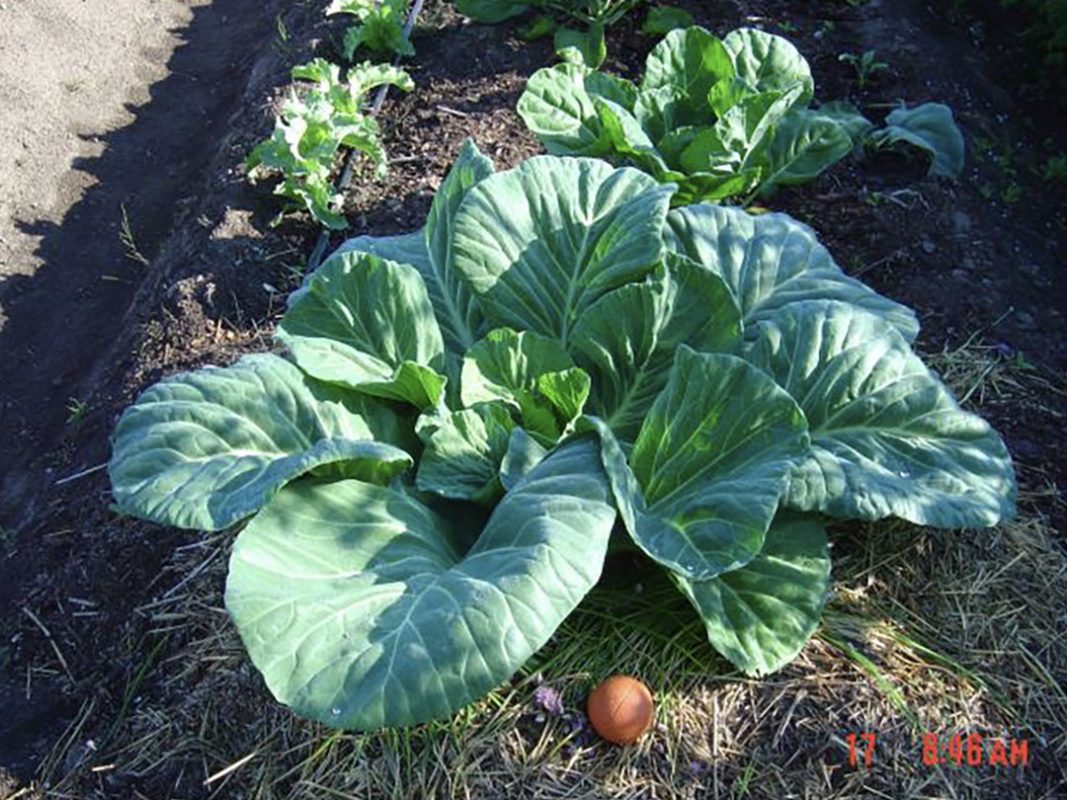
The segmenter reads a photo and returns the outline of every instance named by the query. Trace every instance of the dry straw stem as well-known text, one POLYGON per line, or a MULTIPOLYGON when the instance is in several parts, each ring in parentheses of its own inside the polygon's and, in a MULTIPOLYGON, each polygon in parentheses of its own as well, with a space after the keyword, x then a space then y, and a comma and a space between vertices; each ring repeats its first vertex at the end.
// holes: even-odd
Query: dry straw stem
MULTIPOLYGON (((142 609, 156 632, 139 645, 142 660, 166 636, 108 744, 65 772, 62 753, 46 761, 47 798, 255 798, 259 800, 329 800, 333 798, 707 798, 1058 798, 1067 792, 1067 578, 1067 558, 1041 513, 1052 502, 1039 470, 1024 471, 1020 519, 990 531, 940 532, 892 522, 834 528, 835 587, 822 628, 792 665, 763 680, 733 674, 704 641, 700 622, 672 586, 654 573, 632 572, 636 556, 622 553, 607 566, 611 584, 599 587, 517 679, 449 721, 408 730, 364 734, 337 732, 297 719, 271 699, 248 660, 222 606, 228 534, 215 534, 176 552, 152 602, 142 609), (595 740, 582 725, 583 697, 596 681, 616 672, 638 675, 658 694, 657 726, 635 746, 621 749, 595 740), (1022 769, 922 766, 919 749, 924 731, 947 737, 960 732, 1029 740, 1030 765, 1022 769), (877 734, 873 767, 849 767, 847 735, 862 732, 877 734), (542 679, 561 692, 568 714, 555 718, 533 706, 533 691, 542 679)), ((1041 404, 1050 383, 972 341, 935 359, 961 397, 984 413, 1005 404, 1041 404)), ((118 711, 97 706, 79 724, 81 732, 112 729, 118 711)), ((56 748, 71 748, 69 735, 56 748)))

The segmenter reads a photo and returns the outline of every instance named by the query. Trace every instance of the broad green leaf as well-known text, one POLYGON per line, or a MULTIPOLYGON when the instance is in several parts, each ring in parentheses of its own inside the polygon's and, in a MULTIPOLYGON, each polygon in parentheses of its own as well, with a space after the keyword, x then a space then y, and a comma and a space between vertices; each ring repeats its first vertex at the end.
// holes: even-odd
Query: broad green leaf
POLYGON ((671 143, 676 142, 684 130, 692 131, 693 136, 705 127, 713 124, 714 118, 705 104, 695 102, 678 87, 669 85, 652 90, 642 90, 635 100, 633 114, 650 139, 655 142, 665 160, 672 161, 670 153, 681 150, 676 144, 672 147, 671 143))
POLYGON ((437 405, 443 390, 443 342, 423 280, 416 268, 350 250, 332 257, 312 275, 304 293, 288 308, 276 332, 276 339, 290 350, 298 366, 313 377, 370 394, 408 402, 422 409, 437 405))
POLYGON ((924 150, 932 158, 927 175, 957 178, 963 171, 965 151, 963 135, 954 120, 952 112, 948 106, 937 103, 927 103, 911 109, 904 107, 895 110, 886 117, 886 127, 871 133, 871 139, 878 147, 887 147, 903 142, 924 150))
POLYGON ((625 108, 607 99, 594 97, 593 102, 596 109, 603 133, 613 146, 617 154, 628 157, 633 164, 658 178, 667 169, 654 144, 635 116, 625 108))
POLYGON ((511 433, 507 450, 500 464, 499 477, 501 483, 509 492, 518 482, 523 477, 545 458, 549 451, 521 428, 514 428, 511 433))
POLYGON ((672 189, 631 168, 614 169, 604 162, 584 158, 568 159, 533 157, 511 171, 490 176, 472 189, 456 217, 453 256, 455 268, 474 289, 484 313, 494 324, 529 331, 567 343, 576 322, 593 302, 605 292, 650 273, 662 256, 662 231, 672 189))
POLYGON ((592 378, 590 411, 604 420, 618 437, 627 442, 634 440, 650 407, 665 385, 678 348, 682 343, 703 352, 730 351, 738 346, 741 334, 740 315, 729 291, 720 277, 680 256, 672 254, 665 269, 643 282, 624 286, 605 295, 588 310, 575 328, 573 349, 578 363, 592 378))
POLYGON ((452 268, 451 253, 455 218, 461 203, 471 189, 494 172, 493 162, 481 153, 472 139, 467 139, 448 174, 436 192, 426 223, 426 243, 430 258, 427 263, 428 270, 423 272, 448 350, 458 355, 473 344, 482 325, 482 318, 471 292, 452 268))
POLYGON ((656 6, 649 10, 641 29, 642 33, 653 35, 664 35, 674 30, 691 26, 694 22, 692 15, 683 9, 672 6, 656 6))
POLYGON ((709 105, 717 117, 721 118, 733 107, 749 96, 758 94, 744 79, 736 77, 724 78, 715 83, 709 91, 708 98, 709 105))
POLYGON ((700 132, 682 152, 679 160, 683 169, 688 173, 729 171, 739 173, 759 165, 760 157, 768 144, 775 128, 795 103, 801 87, 795 86, 784 92, 772 91, 747 96, 731 108, 711 127, 700 132))
POLYGON ((848 128, 833 118, 816 111, 794 109, 781 121, 760 160, 765 167, 760 191, 765 192, 778 185, 791 185, 805 183, 813 180, 825 170, 849 154, 853 148, 853 141, 848 128))
POLYGON ((587 30, 583 31, 565 27, 557 29, 554 36, 554 46, 557 56, 566 62, 594 69, 598 68, 606 58, 607 52, 603 24, 593 23, 587 30))
POLYGON ((332 473, 383 483, 412 465, 410 455, 386 442, 406 442, 397 418, 370 398, 361 398, 309 378, 290 362, 274 355, 252 355, 226 368, 211 367, 174 376, 150 387, 123 414, 114 432, 109 470, 113 493, 120 511, 163 524, 192 529, 215 530, 226 528, 261 508, 287 482, 310 471, 333 465, 332 473))
POLYGON ((743 28, 730 32, 723 41, 725 48, 731 55, 736 75, 747 83, 755 91, 760 93, 769 91, 786 92, 798 84, 803 88, 796 100, 797 105, 806 106, 814 97, 814 84, 809 65, 793 44, 785 38, 752 28, 743 28))
POLYGON ((636 90, 629 82, 570 63, 563 63, 550 68, 542 68, 532 75, 517 105, 517 110, 527 126, 545 146, 549 153, 564 155, 606 156, 612 153, 612 146, 599 118, 593 98, 600 97, 631 109, 636 99, 636 90))
POLYGON ((768 376, 736 356, 698 353, 681 345, 667 384, 649 411, 627 462, 614 436, 599 422, 603 456, 623 520, 636 543, 652 558, 681 575, 694 580, 707 580, 748 563, 762 548, 765 533, 774 516, 791 466, 807 453, 808 439, 804 417, 794 400, 768 376))
MULTIPOLYGON (((430 268, 428 264, 429 256, 427 249, 425 232, 421 229, 410 233, 391 236, 378 237, 363 235, 347 239, 333 252, 334 256, 349 252, 356 253, 364 253, 399 263, 415 266, 424 276, 430 268)), ((313 272, 304 277, 304 288, 308 285, 315 273, 313 272)), ((290 306, 294 299, 295 292, 290 298, 290 306)))
POLYGON ((829 118, 843 126, 855 145, 860 144, 867 133, 874 127, 872 123, 858 111, 856 107, 846 101, 831 101, 820 105, 815 113, 823 117, 829 118))
POLYGON ((952 396, 893 327, 874 314, 844 303, 811 301, 788 306, 758 326, 754 341, 747 348, 747 357, 770 374, 799 402, 809 421, 812 440, 811 454, 791 475, 786 501, 790 508, 823 512, 832 516, 872 520, 894 515, 917 524, 955 528, 993 525, 1014 514, 1015 479, 1008 451, 986 421, 962 410, 952 396))
POLYGON ((724 278, 742 312, 743 322, 747 325, 774 313, 791 303, 812 299, 830 299, 848 302, 883 316, 898 328, 912 342, 918 333, 918 321, 911 310, 878 294, 862 283, 844 274, 810 228, 783 214, 751 215, 740 209, 702 204, 673 210, 668 217, 667 245, 724 278))
POLYGON ((498 476, 502 462, 508 450, 512 432, 515 426, 507 407, 499 403, 480 403, 474 407, 451 413, 424 436, 425 446, 415 481, 419 490, 432 492, 448 498, 493 503, 504 491, 498 476))
POLYGON ((599 578, 615 516, 611 495, 592 440, 569 442, 545 459, 503 497, 472 549, 462 553, 447 522, 404 492, 351 480, 326 484, 304 481, 288 486, 235 540, 226 591, 226 604, 250 655, 275 697, 302 715, 336 728, 367 730, 404 726, 450 716, 511 677, 548 639, 599 578))
POLYGON ((526 3, 516 2, 509 0, 457 0, 456 5, 458 12, 477 22, 489 24, 496 24, 523 13, 528 7, 526 3))
POLYGON ((723 42, 706 30, 697 26, 672 31, 659 42, 648 55, 640 87, 641 93, 655 91, 664 87, 673 87, 690 106, 696 107, 706 105, 709 90, 719 80, 732 77, 735 73, 732 59, 723 42))
POLYGON ((665 174, 664 179, 676 182, 679 189, 672 198, 672 206, 677 207, 703 201, 713 202, 746 194, 752 190, 759 182, 761 171, 758 167, 731 174, 718 174, 706 172, 697 172, 687 175, 670 171, 665 174))
POLYGON ((524 428, 554 443, 582 410, 589 391, 589 377, 574 367, 574 362, 557 341, 528 332, 516 332, 509 329, 496 329, 471 348, 464 359, 461 374, 461 399, 464 406, 500 400, 508 403, 522 414, 524 428))
POLYGON ((383 237, 360 236, 347 240, 335 251, 335 255, 346 252, 362 252, 415 267, 421 274, 429 295, 447 353, 459 357, 481 333, 483 320, 473 295, 451 266, 451 245, 456 212, 471 188, 494 171, 492 162, 480 153, 472 141, 467 140, 451 169, 436 194, 424 229, 404 235, 383 237))
POLYGON ((674 575, 678 585, 696 608, 704 621, 709 639, 715 649, 746 674, 760 676, 776 671, 794 658, 818 626, 827 595, 831 565, 825 528, 816 519, 780 514, 768 530, 763 550, 745 566, 708 581, 692 581, 674 575))

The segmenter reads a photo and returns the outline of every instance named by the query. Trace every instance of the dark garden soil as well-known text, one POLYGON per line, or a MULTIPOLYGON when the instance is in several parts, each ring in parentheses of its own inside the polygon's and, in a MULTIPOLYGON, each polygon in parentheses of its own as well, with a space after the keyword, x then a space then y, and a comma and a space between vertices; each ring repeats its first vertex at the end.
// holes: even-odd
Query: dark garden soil
MULTIPOLYGON (((103 470, 59 482, 107 461, 109 432, 122 409, 146 386, 167 374, 269 348, 269 335, 318 233, 306 219, 268 226, 277 206, 268 186, 248 186, 240 164, 250 145, 270 131, 270 101, 285 84, 288 67, 330 47, 337 30, 314 8, 286 3, 287 42, 274 39, 273 15, 243 2, 228 22, 237 66, 218 72, 217 46, 202 47, 204 61, 180 66, 221 87, 214 97, 213 125, 191 132, 183 115, 201 113, 185 95, 158 99, 168 125, 133 127, 121 135, 151 137, 160 148, 181 148, 180 175, 145 169, 145 190, 159 195, 143 249, 151 261, 134 296, 83 299, 73 286, 49 319, 73 321, 62 341, 41 338, 3 343, 4 376, 15 354, 32 345, 41 370, 36 379, 4 377, 14 405, 0 420, 0 523, 4 524, 0 584, 0 766, 26 782, 40 769, 61 776, 118 736, 133 704, 154 693, 154 668, 180 649, 182 629, 163 635, 144 608, 182 580, 164 569, 173 551, 200 537, 114 516, 103 470), (45 410, 69 395, 87 398, 88 412, 73 424, 45 410), (87 316, 109 320, 91 339, 84 333, 87 316), (61 735, 70 739, 59 764, 48 759, 61 735)), ((1023 406, 983 408, 1014 454, 1028 502, 1060 531, 1067 530, 1064 375, 1067 370, 1067 292, 1062 273, 1067 234, 1067 186, 1045 182, 1035 170, 1049 139, 1063 143, 1067 122, 1034 130, 1015 103, 1011 74, 995 70, 967 35, 934 18, 922 2, 877 0, 855 8, 843 2, 674 1, 719 34, 746 23, 790 36, 813 65, 819 99, 851 98, 876 122, 901 98, 911 104, 935 100, 952 106, 969 142, 968 167, 962 181, 927 180, 923 164, 891 153, 843 163, 811 185, 781 192, 766 203, 813 225, 844 269, 919 312, 924 327, 918 347, 927 355, 957 348, 972 338, 997 349, 1000 358, 1042 375, 1046 390, 1023 406), (860 93, 853 70, 837 54, 873 49, 888 66, 860 93)), ((466 25, 442 4, 430 2, 415 41, 414 94, 390 97, 382 111, 393 174, 381 184, 360 180, 358 168, 348 198, 349 234, 406 232, 421 224, 435 190, 466 136, 505 169, 540 150, 513 110, 528 75, 553 59, 549 42, 522 43, 510 28, 466 25)), ((84 797, 207 797, 207 789, 159 771, 144 779, 118 774, 83 779, 84 797)), ((610 67, 634 76, 654 41, 624 21, 609 36, 610 67)), ((56 252, 94 246, 88 223, 73 216, 50 236, 56 252)), ((258 687, 247 703, 261 706, 266 692, 258 687)), ((104 176, 101 193, 123 176, 104 176)))

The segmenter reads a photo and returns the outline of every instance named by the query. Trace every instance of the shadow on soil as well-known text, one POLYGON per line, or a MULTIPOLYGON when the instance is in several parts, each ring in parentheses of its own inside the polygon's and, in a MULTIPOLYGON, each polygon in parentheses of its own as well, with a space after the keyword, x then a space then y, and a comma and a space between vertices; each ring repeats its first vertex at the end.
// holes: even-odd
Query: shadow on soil
MULTIPOLYGON (((0 626, 0 766, 27 780, 41 757, 78 711, 78 702, 61 690, 65 675, 15 673, 13 653, 25 610, 15 606, 34 580, 64 581, 46 565, 64 557, 48 543, 51 532, 41 529, 52 504, 48 496, 56 478, 48 463, 78 440, 80 463, 99 464, 107 458, 106 412, 77 406, 90 395, 94 366, 128 325, 127 313, 140 285, 153 274, 152 260, 175 223, 198 200, 212 178, 209 168, 247 82, 255 58, 270 39, 277 2, 234 1, 196 8, 191 23, 179 32, 182 42, 168 62, 168 76, 151 87, 149 103, 129 110, 136 116, 128 126, 96 137, 106 144, 100 157, 75 160, 73 168, 90 174, 98 181, 66 214, 61 224, 31 220, 16 220, 23 232, 42 238, 35 254, 44 263, 32 276, 12 276, 0 282, 0 303, 9 317, 0 333, 0 348, 4 361, 0 400, 0 606, 9 609, 0 626), (99 419, 76 426, 68 424, 82 413, 99 419)), ((69 661, 92 656, 67 653, 69 661)), ((72 541, 61 544, 72 554, 72 541)))

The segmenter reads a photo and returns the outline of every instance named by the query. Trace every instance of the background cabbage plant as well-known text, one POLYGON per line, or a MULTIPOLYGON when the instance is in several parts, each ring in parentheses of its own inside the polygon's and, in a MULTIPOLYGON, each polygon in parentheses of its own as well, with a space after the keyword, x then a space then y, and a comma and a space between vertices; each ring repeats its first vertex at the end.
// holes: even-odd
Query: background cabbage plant
POLYGON ((303 715, 343 729, 403 725, 448 716, 509 678, 542 645, 599 579, 612 535, 626 537, 669 574, 703 619, 712 645, 746 674, 765 674, 792 660, 819 623, 830 575, 825 519, 899 517, 925 526, 991 526, 1013 512, 1015 480, 1005 445, 983 420, 964 411, 909 347, 919 328, 912 312, 844 274, 808 228, 780 214, 760 216, 709 204, 670 209, 674 189, 637 170, 586 158, 537 157, 503 173, 468 142, 435 198, 424 227, 407 235, 350 239, 294 292, 275 336, 282 351, 175 376, 147 390, 118 422, 109 474, 120 510, 165 524, 217 530, 250 518, 233 545, 225 602, 253 662, 276 697, 303 715))
POLYGON ((663 182, 676 183, 675 205, 768 193, 775 187, 809 182, 862 144, 880 147, 903 143, 922 149, 933 159, 930 174, 956 176, 963 167, 963 139, 947 106, 932 103, 892 112, 884 130, 873 131, 874 125, 849 105, 837 101, 811 108, 815 86, 809 64, 786 38, 749 28, 736 29, 721 40, 700 26, 672 30, 648 55, 644 75, 636 83, 571 62, 541 69, 531 77, 518 105, 518 113, 550 153, 607 158, 616 164, 635 166, 663 182))

